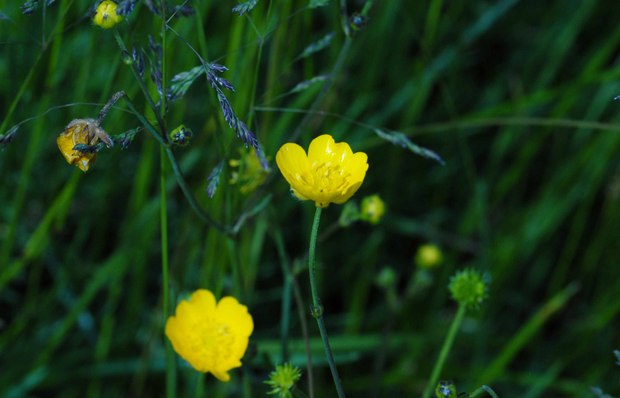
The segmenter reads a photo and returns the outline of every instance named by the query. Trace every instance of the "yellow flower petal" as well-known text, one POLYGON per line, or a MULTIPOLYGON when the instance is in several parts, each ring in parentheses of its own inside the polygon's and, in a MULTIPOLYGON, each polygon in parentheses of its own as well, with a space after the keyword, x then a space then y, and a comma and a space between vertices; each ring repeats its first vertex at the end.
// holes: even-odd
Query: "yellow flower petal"
POLYGON ((310 174, 310 165, 304 149, 299 145, 292 143, 287 143, 282 146, 276 155, 276 162, 284 177, 291 186, 293 192, 299 199, 304 200, 307 196, 307 190, 302 187, 311 185, 313 181, 308 181, 307 178, 312 178, 310 174))
POLYGON ((334 139, 328 134, 323 135, 319 136, 312 140, 309 146, 308 153, 308 157, 311 163, 316 162, 327 162, 331 160, 334 149, 335 143, 334 139))

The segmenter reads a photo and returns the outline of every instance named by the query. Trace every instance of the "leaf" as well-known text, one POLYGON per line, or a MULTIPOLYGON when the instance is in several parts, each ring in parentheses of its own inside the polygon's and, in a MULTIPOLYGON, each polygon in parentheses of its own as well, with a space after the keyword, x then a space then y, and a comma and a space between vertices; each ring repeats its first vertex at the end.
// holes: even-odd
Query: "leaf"
POLYGON ((19 125, 15 125, 10 129, 3 135, 0 135, 0 145, 3 146, 10 144, 15 137, 19 128, 19 125))
POLYGON ((613 398, 613 397, 607 394, 605 394, 603 390, 599 387, 595 386, 591 386, 590 389, 593 394, 598 398, 613 398))
POLYGON ((144 76, 145 65, 144 56, 144 50, 135 48, 134 46, 132 54, 132 59, 135 64, 137 70, 140 77, 143 78, 144 76))
MULTIPOLYGON (((32 13, 39 8, 39 0, 28 0, 30 1, 25 1, 21 7, 22 13, 22 14, 27 15, 32 13)), ((54 3, 55 0, 47 0, 46 2, 46 6, 49 6, 54 3)))
POLYGON ((240 16, 250 11, 255 7, 258 2, 258 0, 250 0, 243 3, 238 4, 237 6, 233 7, 232 12, 236 13, 240 16))
POLYGON ((181 72, 174 76, 171 81, 171 84, 168 90, 168 97, 173 101, 180 98, 185 95, 189 88, 197 78, 204 72, 204 68, 201 66, 197 66, 187 71, 181 72))
POLYGON ((309 4, 309 8, 315 8, 322 7, 328 5, 329 1, 330 0, 310 0, 309 4))
POLYGON ((409 150, 413 153, 428 159, 431 159, 436 161, 442 165, 445 165, 445 163, 441 157, 433 151, 415 144, 404 134, 400 132, 390 132, 377 128, 373 129, 377 135, 381 138, 395 145, 397 145, 409 150))
POLYGON ((213 169, 210 174, 207 181, 207 193, 209 198, 213 198, 216 192, 220 182, 220 178, 223 168, 223 161, 220 161, 213 169))
POLYGON ((156 4, 153 3, 152 0, 144 0, 144 3, 149 10, 154 14, 157 16, 161 16, 161 12, 156 4))
POLYGON ((136 5, 137 1, 138 0, 124 0, 119 3, 117 7, 116 12, 118 15, 129 15, 134 9, 136 5))
POLYGON ((296 60, 308 57, 310 55, 324 49, 330 45, 334 37, 334 33, 332 31, 317 41, 307 46, 303 51, 296 59, 296 60))
POLYGON ((176 16, 187 17, 195 14, 195 10, 192 6, 188 5, 177 5, 169 12, 172 14, 176 16))
POLYGON ((289 91, 289 94, 296 93, 304 90, 318 82, 322 82, 328 80, 330 77, 330 75, 320 75, 304 81, 303 81, 299 83, 289 91))

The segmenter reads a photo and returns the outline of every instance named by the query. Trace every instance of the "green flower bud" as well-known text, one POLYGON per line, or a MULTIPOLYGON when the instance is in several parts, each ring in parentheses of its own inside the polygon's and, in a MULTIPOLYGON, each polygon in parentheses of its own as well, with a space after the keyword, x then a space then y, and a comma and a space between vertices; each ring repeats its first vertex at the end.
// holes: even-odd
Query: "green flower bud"
POLYGON ((482 302, 487 298, 487 283, 479 271, 472 269, 466 269, 456 273, 450 280, 449 287, 453 299, 461 305, 465 305, 470 309, 475 309, 479 307, 482 302))
POLYGON ((383 267, 380 271, 376 277, 376 284, 383 289, 387 289, 393 286, 396 282, 397 276, 394 270, 390 267, 383 267))
POLYGON ((275 370, 270 373, 269 378, 265 383, 271 387, 271 390, 267 393, 270 395, 275 395, 279 398, 292 398, 292 394, 291 390, 294 386, 301 376, 301 372, 299 368, 286 362, 284 365, 277 365, 275 370))
POLYGON ((344 206, 340 215, 339 219, 339 223, 341 227, 347 227, 356 221, 360 219, 360 214, 357 206, 354 201, 348 201, 344 206))

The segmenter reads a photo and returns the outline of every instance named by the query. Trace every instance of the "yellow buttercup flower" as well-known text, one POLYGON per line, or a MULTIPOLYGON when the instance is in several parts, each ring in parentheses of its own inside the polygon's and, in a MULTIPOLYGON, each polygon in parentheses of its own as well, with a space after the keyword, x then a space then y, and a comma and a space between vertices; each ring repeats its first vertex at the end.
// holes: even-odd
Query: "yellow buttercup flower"
POLYGON ((90 168, 91 163, 94 164, 96 157, 96 152, 91 152, 74 150, 75 146, 80 144, 92 146, 101 140, 109 147, 113 146, 113 141, 98 124, 96 120, 92 119, 75 119, 66 126, 64 130, 57 138, 57 144, 59 149, 69 164, 75 165, 85 172, 90 168))
POLYGON ((364 179, 368 168, 367 155, 362 152, 353 153, 349 145, 345 142, 336 143, 330 135, 326 134, 314 139, 310 144, 307 156, 303 147, 293 143, 285 143, 276 154, 276 162, 282 174, 290 185, 292 193, 301 200, 313 200, 317 207, 325 208, 331 203, 342 204, 352 197, 361 185, 364 179))
POLYGON ((123 17, 116 13, 117 5, 114 1, 108 0, 104 0, 96 7, 96 12, 93 19, 94 24, 99 26, 105 29, 109 29, 113 27, 122 21, 123 17))
POLYGON ((241 366, 241 360, 247 348, 250 336, 253 330, 253 321, 245 306, 240 304, 234 297, 224 297, 218 303, 210 291, 203 289, 199 289, 192 294, 189 301, 183 300, 177 306, 175 315, 168 318, 165 328, 165 333, 171 342, 175 351, 195 369, 200 372, 211 373, 219 380, 225 382, 230 380, 229 370, 241 366))

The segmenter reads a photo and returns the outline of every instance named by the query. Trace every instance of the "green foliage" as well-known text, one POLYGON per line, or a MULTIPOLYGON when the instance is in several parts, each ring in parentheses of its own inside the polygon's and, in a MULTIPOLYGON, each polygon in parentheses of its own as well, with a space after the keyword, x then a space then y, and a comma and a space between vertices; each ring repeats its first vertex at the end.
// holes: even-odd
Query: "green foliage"
POLYGON ((335 33, 331 32, 315 42, 308 45, 298 57, 298 59, 305 58, 328 47, 331 44, 335 33))
POLYGON ((333 351, 347 396, 382 397, 421 396, 456 309, 446 285, 457 270, 469 267, 492 275, 493 282, 479 311, 465 316, 439 378, 454 380, 458 390, 488 395, 487 384, 501 397, 582 397, 620 394, 613 350, 618 348, 620 277, 620 185, 619 82, 620 12, 614 1, 424 1, 192 2, 195 14, 169 19, 164 44, 161 19, 148 9, 159 2, 139 2, 116 28, 127 48, 121 52, 112 32, 97 29, 86 18, 94 3, 90 0, 58 0, 51 2, 0 1, 0 171, 0 396, 148 397, 163 396, 165 362, 159 162, 163 160, 169 246, 169 304, 196 288, 209 288, 219 297, 232 294, 248 307, 256 322, 251 347, 228 384, 197 374, 179 359, 175 366, 177 397, 265 396, 269 388, 262 382, 276 363, 289 362, 303 371, 292 394, 309 395, 304 324, 307 330, 315 397, 335 396, 318 331, 309 313, 306 258, 313 206, 293 199, 273 162, 277 149, 287 140, 305 144, 324 132, 368 154, 370 169, 354 201, 378 193, 389 209, 379 224, 338 222, 344 205, 325 208, 317 248, 317 276, 333 351), (114 93, 123 90, 132 103, 120 99, 101 124, 118 145, 101 150, 87 175, 65 163, 54 140, 73 118, 94 118, 114 93), (235 171, 228 161, 236 158, 254 134, 271 171, 261 186, 246 195, 230 182, 235 171), (158 127, 157 116, 142 91, 150 93, 157 109, 164 107, 167 132, 182 124, 193 132, 191 142, 160 157, 160 144, 144 124, 158 127), (424 271, 424 282, 407 292, 407 281, 416 280, 415 250, 429 241, 441 247, 442 265, 424 271), (350 17, 363 12, 365 27, 344 35, 342 9, 350 17), (376 276, 390 267, 393 290, 376 286, 376 276), (149 78, 153 72, 162 92, 177 92, 178 100, 171 102, 149 78), (148 37, 164 51, 160 66, 148 37), (224 233, 205 221, 205 214, 223 227, 224 233), (231 11, 235 5, 246 7, 242 18, 231 11), (180 187, 175 171, 182 173, 186 187, 180 187), (199 216, 187 195, 205 212, 199 216))
POLYGON ((323 7, 329 4, 329 0, 310 0, 309 3, 309 7, 312 8, 323 7))
POLYGON ((258 1, 259 0, 250 0, 245 2, 244 2, 234 7, 233 7, 232 11, 236 13, 240 16, 252 10, 256 5, 258 1))

